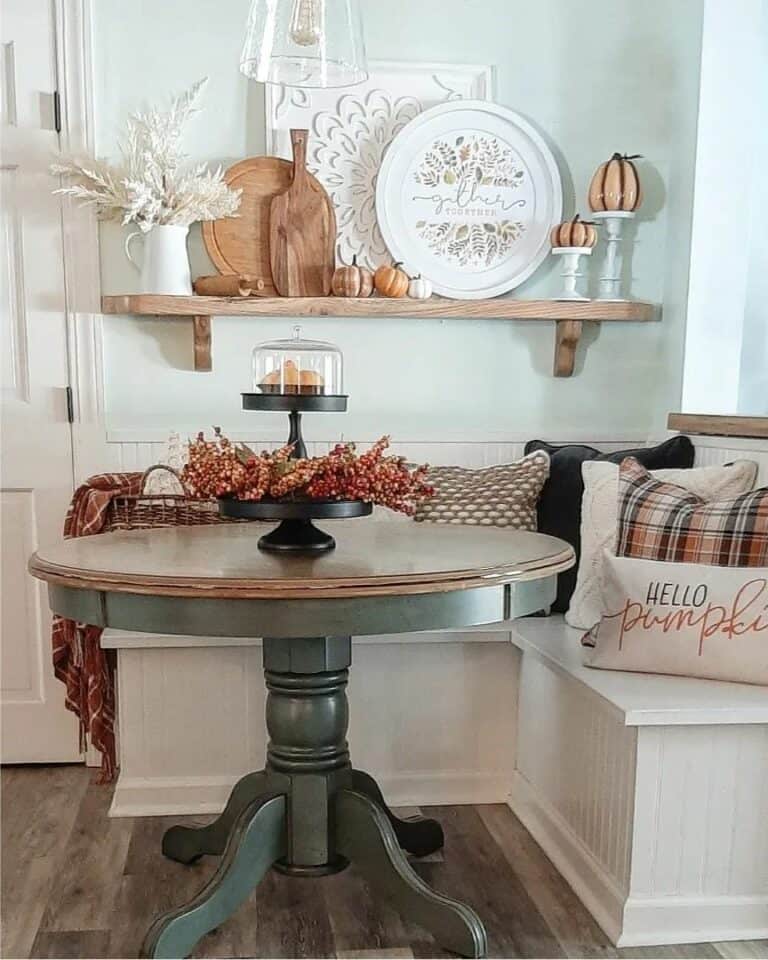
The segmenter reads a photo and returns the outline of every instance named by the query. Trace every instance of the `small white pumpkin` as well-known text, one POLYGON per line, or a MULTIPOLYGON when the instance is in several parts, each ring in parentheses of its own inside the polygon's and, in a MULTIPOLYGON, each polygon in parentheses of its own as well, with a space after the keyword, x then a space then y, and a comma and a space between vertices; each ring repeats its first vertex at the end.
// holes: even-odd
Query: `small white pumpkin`
POLYGON ((410 279, 408 287, 408 296, 413 299, 422 300, 429 299, 432 295, 433 289, 432 282, 418 274, 410 279))

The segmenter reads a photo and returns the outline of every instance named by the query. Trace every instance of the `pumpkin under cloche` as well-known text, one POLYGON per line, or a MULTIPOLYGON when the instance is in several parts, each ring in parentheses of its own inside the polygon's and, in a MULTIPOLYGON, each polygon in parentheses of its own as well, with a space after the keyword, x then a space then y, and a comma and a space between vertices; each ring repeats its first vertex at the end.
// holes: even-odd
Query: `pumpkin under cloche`
POLYGON ((558 224, 553 227, 550 234, 550 240, 552 248, 583 248, 590 249, 594 247, 597 241, 597 232, 593 223, 586 221, 582 221, 578 212, 572 219, 558 224))
POLYGON ((258 392, 273 394, 330 395, 343 395, 342 369, 343 365, 341 351, 334 345, 327 342, 302 339, 300 326, 295 326, 293 338, 260 343, 254 348, 252 358, 253 389, 258 392))
POLYGON ((642 193, 640 181, 636 166, 633 161, 641 157, 637 154, 628 155, 615 152, 609 160, 599 165, 590 183, 588 194, 589 208, 594 212, 636 212, 642 201, 642 193))

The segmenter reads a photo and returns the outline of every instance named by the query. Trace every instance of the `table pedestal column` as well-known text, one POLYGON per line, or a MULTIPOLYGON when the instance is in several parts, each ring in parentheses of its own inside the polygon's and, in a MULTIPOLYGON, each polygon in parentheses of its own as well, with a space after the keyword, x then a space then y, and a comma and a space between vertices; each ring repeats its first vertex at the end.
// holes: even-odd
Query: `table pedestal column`
POLYGON ((346 691, 351 653, 350 637, 263 640, 264 667, 268 694, 266 716, 269 739, 265 770, 246 775, 236 785, 221 816, 202 828, 173 827, 163 836, 163 854, 186 865, 207 854, 222 857, 217 873, 192 901, 159 917, 150 928, 142 949, 142 956, 172 958, 187 957, 199 939, 232 914, 271 867, 290 875, 318 876, 343 870, 351 861, 374 890, 392 902, 402 915, 426 927, 441 946, 467 957, 484 957, 487 947, 484 927, 473 910, 430 889, 408 863, 404 850, 421 857, 443 846, 443 831, 436 821, 424 818, 400 819, 387 808, 377 784, 369 775, 351 768, 347 743, 348 709, 346 691))

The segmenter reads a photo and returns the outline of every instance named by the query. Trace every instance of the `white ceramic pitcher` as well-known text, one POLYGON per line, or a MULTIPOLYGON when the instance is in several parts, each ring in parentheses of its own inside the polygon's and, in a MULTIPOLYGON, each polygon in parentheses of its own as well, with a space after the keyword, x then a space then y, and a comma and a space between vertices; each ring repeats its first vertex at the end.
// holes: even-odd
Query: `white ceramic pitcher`
POLYGON ((130 234, 125 240, 125 252, 127 257, 140 273, 140 293, 172 295, 192 295, 192 289, 190 269, 187 247, 188 226, 164 225, 156 225, 147 234, 137 231, 130 234), (140 265, 134 258, 131 251, 131 243, 138 238, 144 240, 143 261, 140 265))

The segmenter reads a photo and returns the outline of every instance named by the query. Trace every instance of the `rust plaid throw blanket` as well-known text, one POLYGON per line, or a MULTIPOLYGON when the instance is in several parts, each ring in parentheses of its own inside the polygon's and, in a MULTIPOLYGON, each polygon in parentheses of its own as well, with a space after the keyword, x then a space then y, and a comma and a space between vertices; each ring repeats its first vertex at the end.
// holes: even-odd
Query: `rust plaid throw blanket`
MULTIPOLYGON (((112 661, 100 646, 101 628, 54 616, 52 632, 53 665, 56 677, 66 685, 66 707, 79 718, 81 749, 85 750, 86 736, 103 757, 99 781, 105 784, 114 778, 116 763, 114 724, 114 670, 112 661)), ((141 492, 142 473, 118 473, 94 475, 76 490, 67 514, 64 527, 65 539, 101 533, 106 525, 110 501, 117 495, 135 495, 141 492)))

